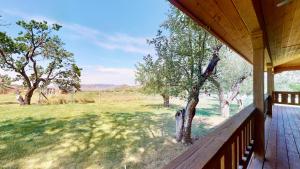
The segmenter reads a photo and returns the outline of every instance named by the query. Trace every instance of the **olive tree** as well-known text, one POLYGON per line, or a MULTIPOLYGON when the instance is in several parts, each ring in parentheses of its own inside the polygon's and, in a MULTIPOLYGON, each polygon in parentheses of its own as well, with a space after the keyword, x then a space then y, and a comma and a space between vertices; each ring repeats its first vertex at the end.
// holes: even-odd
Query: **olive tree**
POLYGON ((28 22, 21 20, 16 23, 22 29, 18 34, 18 36, 13 38, 5 32, 0 32, 0 68, 6 71, 11 71, 17 74, 16 80, 23 82, 24 87, 27 89, 24 98, 24 104, 30 104, 33 93, 40 85, 47 85, 51 83, 57 83, 58 85, 67 84, 73 86, 79 86, 80 80, 80 69, 76 64, 72 53, 68 51, 64 48, 64 44, 60 38, 56 35, 54 33, 60 30, 62 26, 55 24, 50 25, 45 21, 40 22, 33 20, 28 22))

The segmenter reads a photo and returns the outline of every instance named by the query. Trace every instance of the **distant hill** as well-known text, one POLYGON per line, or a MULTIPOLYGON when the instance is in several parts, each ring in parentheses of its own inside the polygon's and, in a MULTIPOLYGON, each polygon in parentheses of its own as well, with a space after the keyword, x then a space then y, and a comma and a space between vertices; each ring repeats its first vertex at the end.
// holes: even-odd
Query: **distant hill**
POLYGON ((111 89, 120 88, 126 87, 129 85, 123 85, 107 84, 81 84, 81 90, 84 91, 92 91, 107 90, 111 89))

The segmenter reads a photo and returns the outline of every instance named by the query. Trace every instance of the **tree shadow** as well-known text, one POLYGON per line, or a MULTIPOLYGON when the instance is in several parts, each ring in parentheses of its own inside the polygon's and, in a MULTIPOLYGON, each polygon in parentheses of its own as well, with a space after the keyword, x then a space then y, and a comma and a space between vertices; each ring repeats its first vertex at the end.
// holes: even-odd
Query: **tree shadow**
MULTIPOLYGON (((221 114, 220 109, 220 105, 218 104, 211 104, 209 108, 197 108, 196 115, 201 116, 209 117, 214 116, 220 116, 221 114)), ((230 115, 232 115, 236 114, 239 110, 239 106, 236 104, 231 104, 230 107, 230 115)))
POLYGON ((208 108, 197 108, 196 113, 195 115, 198 116, 203 116, 208 117, 220 115, 220 110, 219 112, 220 106, 217 104, 213 104, 208 108))
POLYGON ((15 104, 19 104, 17 102, 7 101, 3 102, 0 102, 0 105, 6 105, 15 104))
POLYGON ((182 109, 182 106, 174 104, 170 104, 170 106, 168 107, 166 107, 162 104, 146 104, 142 106, 147 107, 154 109, 159 109, 163 108, 174 109, 175 110, 182 109))
MULTIPOLYGON (((104 112, 100 113, 92 112, 82 112, 82 115, 65 118, 28 118, 8 120, 0 122, 0 165, 4 168, 20 168, 25 165, 30 163, 35 168, 46 168, 41 165, 48 165, 52 168, 87 168, 91 165, 106 168, 122 168, 126 165, 127 168, 145 168, 150 153, 154 156, 155 169, 165 162, 159 163, 160 158, 168 159, 171 153, 177 153, 180 149, 174 147, 175 143, 168 141, 173 138, 175 131, 175 123, 174 114, 170 113, 158 113, 139 111, 141 112, 104 112), (165 152, 166 148, 172 149, 178 149, 174 152, 165 152), (160 152, 164 149, 164 153, 160 152)), ((203 121, 193 124, 193 135, 199 136, 207 134, 213 126, 203 121)), ((215 115, 220 115, 217 111, 218 105, 216 104, 209 108, 203 108, 197 109, 197 116, 209 117, 215 115)), ((178 108, 175 104, 174 110, 178 108)), ((147 105, 151 107, 157 105, 147 105)))
POLYGON ((49 159, 51 159, 51 166, 62 168, 86 168, 92 164, 108 168, 122 168, 125 164, 129 168, 143 168, 144 163, 142 157, 149 149, 154 150, 159 150, 163 143, 165 137, 169 137, 174 134, 174 120, 170 113, 155 114, 150 112, 136 112, 132 113, 122 112, 116 113, 104 112, 106 113, 96 114, 90 113, 79 116, 61 119, 52 118, 42 119, 29 118, 10 120, 0 122, 0 165, 4 168, 17 168, 25 164, 20 162, 25 158, 31 160, 33 165, 45 163, 49 159))

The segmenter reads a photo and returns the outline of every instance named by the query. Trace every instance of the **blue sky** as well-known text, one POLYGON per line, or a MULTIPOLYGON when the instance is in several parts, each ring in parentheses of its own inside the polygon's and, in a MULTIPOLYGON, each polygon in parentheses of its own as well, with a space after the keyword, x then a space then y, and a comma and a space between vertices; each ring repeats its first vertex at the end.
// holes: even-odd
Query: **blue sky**
POLYGON ((134 85, 134 74, 135 64, 142 59, 143 56, 149 53, 154 53, 153 47, 147 45, 145 40, 154 37, 161 23, 165 20, 169 5, 168 1, 162 0, 111 0, 107 1, 101 0, 87 0, 83 1, 65 0, 42 0, 44 1, 28 0, 24 1, 20 0, 1 1, 0 13, 3 17, 3 20, 11 25, 5 27, 1 27, 0 31, 4 31, 11 35, 15 35, 19 29, 14 23, 20 19, 31 20, 29 19, 46 20, 50 23, 60 23, 63 27, 59 33, 59 35, 66 44, 67 50, 73 52, 77 62, 83 69, 82 83, 127 84, 134 85))

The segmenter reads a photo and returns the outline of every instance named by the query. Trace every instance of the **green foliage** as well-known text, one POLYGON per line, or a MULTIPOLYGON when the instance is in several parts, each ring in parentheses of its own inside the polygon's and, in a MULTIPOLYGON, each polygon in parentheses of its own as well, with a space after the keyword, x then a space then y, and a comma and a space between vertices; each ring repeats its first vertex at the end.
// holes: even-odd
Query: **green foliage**
POLYGON ((54 81, 58 86, 60 90, 61 90, 67 93, 75 90, 78 91, 80 90, 80 81, 81 71, 82 69, 77 66, 78 65, 72 64, 72 68, 71 69, 64 72, 59 75, 54 81))
POLYGON ((207 65, 210 57, 212 53, 211 49, 219 43, 215 38, 211 36, 201 28, 192 20, 177 9, 171 7, 167 20, 162 25, 155 38, 149 40, 149 43, 155 47, 156 53, 156 57, 151 56, 149 55, 144 58, 143 63, 139 63, 137 66, 136 80, 142 85, 145 92, 148 93, 159 93, 161 94, 166 93, 172 96, 178 96, 187 97, 187 93, 191 91, 192 87, 197 84, 202 80, 203 67, 207 65))
MULTIPOLYGON (((218 82, 220 86, 221 89, 223 90, 224 94, 228 94, 239 81, 243 78, 246 80, 242 80, 239 93, 246 94, 248 95, 251 94, 252 88, 251 81, 250 81, 252 74, 252 66, 246 61, 228 49, 227 49, 225 53, 224 54, 223 59, 220 60, 218 65, 216 69, 216 73, 214 77, 218 82)), ((215 92, 215 86, 212 85, 212 92, 215 92)))
POLYGON ((8 88, 11 84, 12 80, 8 75, 1 75, 0 73, 0 89, 4 89, 8 88))
POLYGON ((22 29, 15 38, 11 37, 4 32, 0 32, 0 68, 6 71, 12 71, 17 73, 16 80, 18 81, 22 81, 24 85, 29 90, 34 90, 41 85, 47 86, 52 82, 56 83, 60 86, 69 87, 67 88, 73 87, 78 88, 80 80, 80 68, 77 67, 74 60, 73 54, 65 49, 62 40, 56 35, 54 33, 60 30, 61 26, 57 24, 48 25, 46 21, 40 22, 33 20, 28 22, 21 20, 15 23, 22 28, 22 29))
POLYGON ((293 83, 289 84, 289 89, 290 87, 291 91, 298 91, 299 93, 300 89, 300 84, 298 83, 293 83))
POLYGON ((300 91, 300 86, 299 88, 300 80, 299 75, 300 71, 286 71, 281 73, 275 74, 274 78, 275 84, 275 90, 278 91, 300 91))

